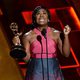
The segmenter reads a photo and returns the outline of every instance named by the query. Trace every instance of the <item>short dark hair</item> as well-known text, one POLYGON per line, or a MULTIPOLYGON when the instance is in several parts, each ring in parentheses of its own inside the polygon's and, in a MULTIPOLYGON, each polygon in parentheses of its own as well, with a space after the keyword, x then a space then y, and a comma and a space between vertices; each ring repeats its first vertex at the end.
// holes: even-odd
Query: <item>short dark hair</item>
POLYGON ((36 16, 37 12, 41 9, 45 9, 48 15, 48 19, 51 20, 51 16, 49 10, 43 6, 37 6, 34 10, 32 14, 32 22, 35 26, 36 24, 36 16))

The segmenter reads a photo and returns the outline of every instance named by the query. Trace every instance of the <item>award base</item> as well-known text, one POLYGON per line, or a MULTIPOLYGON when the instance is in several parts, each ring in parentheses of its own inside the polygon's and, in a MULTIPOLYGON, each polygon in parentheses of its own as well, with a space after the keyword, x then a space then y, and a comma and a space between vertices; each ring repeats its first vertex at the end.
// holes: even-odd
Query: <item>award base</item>
POLYGON ((10 56, 14 58, 24 58, 26 56, 26 52, 24 50, 23 46, 18 45, 13 47, 12 48, 10 52, 10 56))

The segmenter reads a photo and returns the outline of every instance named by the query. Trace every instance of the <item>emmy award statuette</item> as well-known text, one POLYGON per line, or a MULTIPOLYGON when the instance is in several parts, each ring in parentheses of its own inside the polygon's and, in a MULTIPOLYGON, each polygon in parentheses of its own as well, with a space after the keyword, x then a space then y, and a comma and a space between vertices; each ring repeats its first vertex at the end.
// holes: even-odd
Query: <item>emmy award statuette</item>
MULTIPOLYGON (((24 47, 20 44, 22 43, 17 43, 19 44, 14 45, 12 48, 10 52, 10 56, 14 58, 19 58, 20 59, 25 57, 26 55, 25 50, 24 52, 24 47)), ((14 35, 15 36, 19 37, 20 36, 23 34, 18 32, 18 27, 17 23, 13 22, 10 24, 10 29, 11 29, 14 35)))

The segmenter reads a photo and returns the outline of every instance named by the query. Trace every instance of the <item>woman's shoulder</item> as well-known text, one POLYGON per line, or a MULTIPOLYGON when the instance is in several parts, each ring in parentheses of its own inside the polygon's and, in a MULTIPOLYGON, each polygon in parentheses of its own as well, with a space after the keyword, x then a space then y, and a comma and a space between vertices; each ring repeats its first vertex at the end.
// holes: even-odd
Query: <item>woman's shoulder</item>
POLYGON ((61 32, 60 31, 54 28, 51 28, 52 34, 58 38, 59 36, 60 38, 60 34, 61 32))
POLYGON ((60 33, 60 31, 54 28, 51 28, 52 32, 56 33, 60 33))
POLYGON ((27 32, 22 36, 28 36, 32 34, 32 30, 31 30, 27 32))
POLYGON ((29 39, 32 35, 33 31, 31 30, 27 32, 23 35, 23 39, 26 39, 24 38, 29 39))

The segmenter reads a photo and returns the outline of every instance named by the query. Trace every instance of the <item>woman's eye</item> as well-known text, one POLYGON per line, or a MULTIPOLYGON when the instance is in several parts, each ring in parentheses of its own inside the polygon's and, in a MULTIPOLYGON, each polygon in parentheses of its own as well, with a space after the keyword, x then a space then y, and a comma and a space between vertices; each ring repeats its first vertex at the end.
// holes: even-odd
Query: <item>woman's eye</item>
POLYGON ((35 15, 44 14, 48 14, 44 12, 42 13, 38 13, 35 15))
POLYGON ((40 13, 39 12, 35 15, 39 15, 40 13))
POLYGON ((45 12, 43 12, 43 14, 48 14, 45 12))

